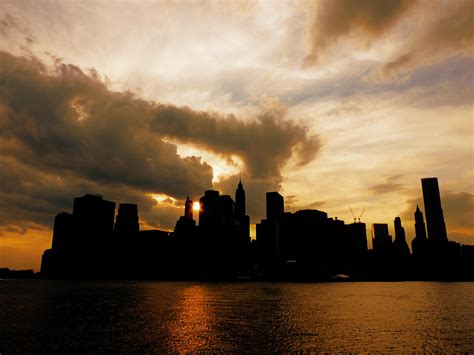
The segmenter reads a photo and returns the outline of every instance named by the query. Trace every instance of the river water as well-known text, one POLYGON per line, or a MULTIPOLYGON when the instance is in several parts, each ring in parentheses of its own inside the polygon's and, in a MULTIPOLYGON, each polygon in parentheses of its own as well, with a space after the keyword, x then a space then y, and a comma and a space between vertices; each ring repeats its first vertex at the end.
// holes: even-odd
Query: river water
POLYGON ((0 280, 0 354, 20 352, 82 352, 161 353, 195 351, 226 352, 350 351, 355 352, 381 351, 386 352, 415 351, 474 352, 474 283, 409 282, 284 283, 113 282, 85 282, 30 280, 0 280))

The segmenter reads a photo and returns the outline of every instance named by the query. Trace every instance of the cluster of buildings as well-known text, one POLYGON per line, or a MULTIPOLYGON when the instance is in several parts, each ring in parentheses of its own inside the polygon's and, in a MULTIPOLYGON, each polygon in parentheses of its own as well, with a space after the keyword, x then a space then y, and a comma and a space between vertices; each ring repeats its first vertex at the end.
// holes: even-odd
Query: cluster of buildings
POLYGON ((150 279, 157 278, 180 279, 192 279, 209 275, 209 277, 232 277, 251 274, 251 264, 250 218, 246 213, 244 186, 239 182, 235 195, 235 201, 228 195, 222 195, 217 191, 209 190, 199 199, 198 225, 193 215, 193 201, 187 197, 184 208, 184 215, 180 217, 173 232, 158 230, 140 230, 138 208, 136 204, 123 203, 119 205, 117 215, 115 216, 116 204, 97 195, 88 194, 74 199, 72 214, 63 212, 55 216, 52 248, 45 251, 42 258, 41 275, 53 278, 127 278, 150 279))
POLYGON ((75 198, 72 214, 61 212, 55 218, 52 247, 43 253, 41 272, 45 277, 60 278, 219 279, 251 278, 303 280, 326 279, 339 275, 356 279, 427 279, 431 278, 474 279, 474 247, 448 241, 437 178, 423 178, 422 183, 426 222, 418 205, 415 214, 415 235, 410 253, 401 219, 397 216, 394 221, 395 239, 390 235, 387 224, 372 224, 372 249, 368 250, 366 224, 356 220, 350 224, 328 217, 327 213, 319 210, 302 210, 292 213, 284 211, 284 198, 277 192, 267 192, 266 197, 266 218, 256 225, 256 240, 250 239, 250 219, 246 212, 245 190, 240 180, 235 193, 235 200, 214 190, 208 190, 200 199, 198 221, 193 217, 193 200, 186 199, 183 215, 179 219, 173 232, 156 230, 140 231, 138 208, 136 204, 120 204, 115 217, 115 203, 94 194, 75 198))

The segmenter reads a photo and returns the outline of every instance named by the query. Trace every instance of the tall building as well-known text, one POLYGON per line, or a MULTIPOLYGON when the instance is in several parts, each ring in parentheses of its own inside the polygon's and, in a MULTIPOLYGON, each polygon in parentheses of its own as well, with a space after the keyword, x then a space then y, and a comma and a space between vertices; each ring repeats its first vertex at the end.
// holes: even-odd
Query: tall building
POLYGON ((174 231, 174 235, 179 239, 192 238, 194 235, 196 223, 193 218, 193 202, 188 196, 185 202, 184 215, 180 217, 176 224, 174 231))
POLYGON ((204 195, 200 199, 200 203, 201 207, 199 215, 199 227, 205 227, 218 225, 221 219, 220 206, 220 195, 219 191, 211 190, 206 190, 204 195))
POLYGON ((420 239, 421 240, 425 240, 427 239, 425 223, 424 221, 423 214, 419 208, 417 204, 417 208, 414 214, 415 220, 415 237, 420 239))
POLYGON ((428 238, 432 241, 443 242, 448 240, 446 228, 444 220, 443 212, 441 205, 440 193, 437 178, 421 178, 425 210, 426 220, 428 234, 428 238))
POLYGON ((376 255, 382 256, 386 256, 390 254, 392 249, 392 238, 389 234, 388 225, 376 223, 372 225, 372 239, 373 249, 376 255))
POLYGON ((250 217, 246 215, 246 200, 245 191, 241 180, 240 178, 235 194, 235 219, 239 222, 241 231, 241 235, 242 239, 245 243, 250 243, 250 217))
POLYGON ((349 237, 349 241, 351 245, 352 256, 357 257, 365 256, 367 254, 368 248, 367 244, 366 225, 365 223, 357 222, 359 223, 354 223, 346 225, 347 233, 349 237))
POLYGON ((137 233, 139 230, 139 225, 138 208, 136 204, 123 203, 119 205, 118 213, 116 219, 115 227, 115 231, 119 233, 130 234, 137 233))
POLYGON ((74 198, 73 213, 74 221, 78 230, 82 233, 88 235, 104 235, 113 231, 115 216, 115 202, 105 200, 99 195, 86 194, 85 196, 74 198))
POLYGON ((221 220, 226 223, 232 221, 234 218, 234 206, 235 204, 230 195, 221 195, 220 198, 219 205, 219 209, 220 215, 221 215, 223 219, 221 220))
POLYGON ((245 190, 244 190, 241 179, 240 178, 238 186, 235 193, 235 214, 237 218, 245 217, 246 211, 245 190))
POLYGON ((73 217, 70 213, 63 212, 56 215, 54 222, 53 236, 52 243, 52 249, 56 252, 61 253, 69 249, 72 241, 71 236, 73 229, 73 217))
POLYGON ((266 214, 267 220, 272 221, 278 221, 283 217, 284 213, 284 197, 277 192, 266 192, 266 214))
POLYGON ((412 249, 413 255, 418 257, 422 256, 426 256, 428 252, 428 247, 427 243, 428 243, 426 232, 425 222, 424 221, 423 214, 420 209, 418 205, 414 214, 415 222, 415 237, 412 241, 412 249))
POLYGON ((395 239, 393 245, 394 251, 396 256, 401 256, 399 257, 408 256, 410 253, 406 240, 405 231, 403 227, 402 226, 400 217, 396 217, 394 221, 395 239))
POLYGON ((193 201, 191 200, 190 199, 188 195, 187 198, 185 202, 185 210, 184 217, 188 219, 193 219, 193 201))

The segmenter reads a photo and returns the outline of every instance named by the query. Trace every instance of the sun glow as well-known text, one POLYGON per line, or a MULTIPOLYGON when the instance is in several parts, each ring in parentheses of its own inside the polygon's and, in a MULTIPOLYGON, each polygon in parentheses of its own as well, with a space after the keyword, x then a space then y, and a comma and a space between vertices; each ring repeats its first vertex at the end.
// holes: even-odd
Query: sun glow
POLYGON ((160 205, 168 205, 166 206, 180 208, 182 207, 179 205, 177 205, 177 200, 172 197, 168 195, 161 193, 157 194, 149 194, 147 195, 151 197, 160 205))
POLYGON ((164 139, 165 142, 176 144, 177 148, 177 154, 182 158, 195 156, 203 159, 201 160, 212 166, 213 170, 213 177, 212 182, 216 183, 230 176, 237 174, 243 170, 245 165, 241 158, 233 154, 229 156, 223 157, 190 144, 184 144, 168 139, 164 139))
POLYGON ((193 210, 198 211, 200 210, 200 203, 198 202, 194 202, 193 205, 193 210))

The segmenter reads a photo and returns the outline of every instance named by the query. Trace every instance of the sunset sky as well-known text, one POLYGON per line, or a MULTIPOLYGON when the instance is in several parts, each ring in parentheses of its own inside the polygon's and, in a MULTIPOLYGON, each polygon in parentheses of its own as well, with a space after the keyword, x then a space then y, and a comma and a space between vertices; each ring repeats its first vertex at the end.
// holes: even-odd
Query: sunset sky
POLYGON ((420 177, 438 176, 449 239, 474 245, 474 1, 437 0, 205 1, 41 1, 1 0, 0 13, 0 267, 39 269, 41 253, 51 245, 51 230, 55 213, 72 210, 73 197, 98 192, 108 201, 138 203, 142 229, 173 229, 187 195, 196 201, 208 188, 234 195, 240 172, 247 195, 247 211, 255 225, 265 214, 265 191, 278 191, 284 196, 287 211, 315 208, 351 223, 350 206, 357 215, 365 209, 362 221, 368 224, 368 240, 372 223, 388 223, 393 235, 393 219, 401 216, 409 244, 414 235, 413 214, 418 202, 423 210, 420 177))

